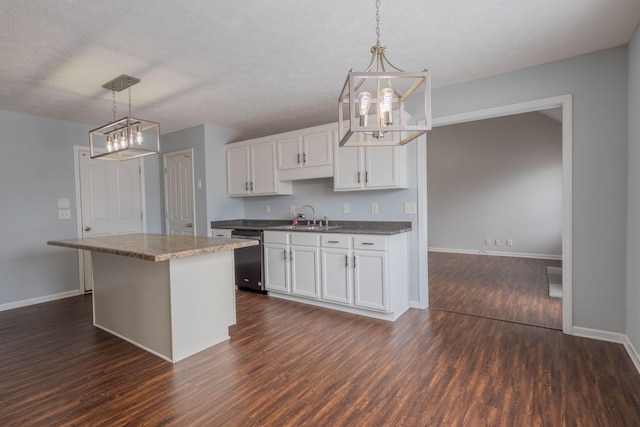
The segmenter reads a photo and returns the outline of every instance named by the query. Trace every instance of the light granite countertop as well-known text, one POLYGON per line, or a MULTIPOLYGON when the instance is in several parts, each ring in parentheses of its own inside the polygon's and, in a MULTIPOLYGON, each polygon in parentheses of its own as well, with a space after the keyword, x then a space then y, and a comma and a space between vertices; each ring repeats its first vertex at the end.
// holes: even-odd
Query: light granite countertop
POLYGON ((184 236, 153 234, 124 234, 120 235, 103 236, 75 239, 47 241, 47 244, 57 246, 101 252, 130 257, 156 262, 188 257, 208 253, 231 250, 260 244, 257 240, 252 240, 190 236, 184 236))

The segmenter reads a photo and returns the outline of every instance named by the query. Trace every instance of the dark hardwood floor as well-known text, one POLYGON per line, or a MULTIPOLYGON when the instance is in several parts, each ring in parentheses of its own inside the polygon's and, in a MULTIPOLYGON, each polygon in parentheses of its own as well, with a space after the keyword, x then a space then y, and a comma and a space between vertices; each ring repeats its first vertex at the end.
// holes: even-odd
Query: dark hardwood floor
POLYGON ((562 299, 548 297, 547 265, 561 267, 562 261, 538 259, 434 252, 428 253, 429 280, 429 307, 455 312, 562 330, 562 299))
POLYGON ((238 292, 238 324, 232 328, 231 339, 173 365, 91 326, 91 296, 75 297, 0 313, 0 426, 202 425, 215 426, 631 426, 640 423, 640 376, 621 345, 563 335, 560 331, 436 310, 410 310, 394 323, 370 319, 249 293, 238 292))

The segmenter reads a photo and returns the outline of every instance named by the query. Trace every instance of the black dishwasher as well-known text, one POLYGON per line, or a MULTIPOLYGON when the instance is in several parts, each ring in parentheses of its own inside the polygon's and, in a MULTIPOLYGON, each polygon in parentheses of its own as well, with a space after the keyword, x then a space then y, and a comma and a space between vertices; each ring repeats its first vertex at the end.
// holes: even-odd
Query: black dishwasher
POLYGON ((235 273, 235 283, 238 289, 266 294, 267 292, 264 287, 262 262, 263 256, 262 230, 233 230, 231 234, 231 238, 258 240, 260 245, 236 249, 234 251, 235 273))

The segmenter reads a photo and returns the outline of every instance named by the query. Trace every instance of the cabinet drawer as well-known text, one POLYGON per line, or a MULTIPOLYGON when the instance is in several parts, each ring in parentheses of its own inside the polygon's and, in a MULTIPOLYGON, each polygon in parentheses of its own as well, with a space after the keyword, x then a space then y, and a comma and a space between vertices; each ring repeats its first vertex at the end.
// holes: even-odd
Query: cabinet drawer
POLYGON ((379 250, 387 250, 387 236, 371 235, 354 235, 354 249, 379 250))
POLYGON ((351 236, 344 234, 321 234, 321 247, 330 247, 343 248, 347 249, 350 248, 350 240, 351 236))
POLYGON ((289 244, 289 233, 285 232, 271 231, 264 231, 264 243, 289 244))
POLYGON ((231 229, 212 229, 212 237, 216 237, 231 238, 231 229))
POLYGON ((291 238, 291 245, 314 246, 319 246, 319 235, 315 233, 301 232, 290 232, 291 238))

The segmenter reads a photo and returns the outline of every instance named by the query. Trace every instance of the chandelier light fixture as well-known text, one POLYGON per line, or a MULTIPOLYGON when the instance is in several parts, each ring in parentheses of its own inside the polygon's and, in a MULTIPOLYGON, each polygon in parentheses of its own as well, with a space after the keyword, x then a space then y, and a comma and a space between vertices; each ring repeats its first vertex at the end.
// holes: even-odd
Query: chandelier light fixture
POLYGON ((371 48, 372 58, 366 70, 361 72, 350 70, 339 98, 339 124, 340 146, 370 146, 403 145, 431 130, 431 93, 429 70, 418 72, 406 72, 392 65, 385 55, 385 47, 380 45, 380 0, 376 0, 376 27, 377 43, 371 48), (424 116, 411 116, 404 110, 407 104, 424 116))
POLYGON ((122 161, 160 153, 160 132, 158 123, 131 117, 131 87, 140 82, 140 79, 124 74, 102 85, 106 89, 111 90, 113 101, 113 122, 100 127, 89 132, 90 148, 90 157, 113 161, 122 161), (116 104, 116 92, 120 92, 126 89, 128 90, 128 115, 123 118, 116 120, 117 109, 116 104))

